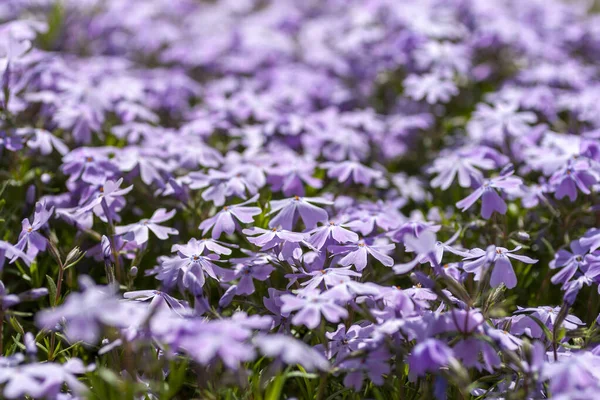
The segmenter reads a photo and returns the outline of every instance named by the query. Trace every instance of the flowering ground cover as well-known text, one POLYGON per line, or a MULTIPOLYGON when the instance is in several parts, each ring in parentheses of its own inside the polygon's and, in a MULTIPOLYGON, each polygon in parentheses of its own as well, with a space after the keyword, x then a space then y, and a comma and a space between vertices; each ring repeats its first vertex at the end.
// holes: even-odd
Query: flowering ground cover
POLYGON ((529 0, 3 0, 0 5, 0 397, 11 399, 432 399, 597 399, 600 392, 600 197, 600 16, 589 1, 529 0))

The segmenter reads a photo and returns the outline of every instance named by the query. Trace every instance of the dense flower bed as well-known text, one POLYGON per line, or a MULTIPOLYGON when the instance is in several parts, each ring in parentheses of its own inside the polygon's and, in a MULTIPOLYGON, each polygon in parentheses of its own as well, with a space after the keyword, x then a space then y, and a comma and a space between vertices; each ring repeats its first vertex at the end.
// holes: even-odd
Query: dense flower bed
POLYGON ((600 267, 600 19, 589 1, 529 0, 5 0, 0 3, 0 393, 4 398, 91 399, 410 399, 421 398, 596 399, 600 391, 600 333, 598 328, 600 267))

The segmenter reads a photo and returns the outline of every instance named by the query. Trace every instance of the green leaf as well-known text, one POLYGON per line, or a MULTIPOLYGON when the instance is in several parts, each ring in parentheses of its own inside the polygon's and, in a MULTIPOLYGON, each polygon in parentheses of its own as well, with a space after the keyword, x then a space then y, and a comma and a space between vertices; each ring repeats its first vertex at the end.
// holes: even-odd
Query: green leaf
POLYGON ((115 372, 109 369, 101 367, 97 371, 98 376, 104 380, 104 381, 112 386, 117 387, 121 384, 121 381, 118 376, 115 372))
POLYGON ((171 362, 170 371, 168 381, 168 391, 167 398, 171 398, 175 396, 179 391, 184 384, 188 365, 188 361, 186 359, 182 359, 178 366, 175 361, 171 362))
MULTIPOLYGON (((37 261, 34 260, 30 265, 29 268, 30 275, 33 279, 35 277, 38 271, 38 266, 37 261)), ((34 281, 35 283, 35 280, 34 281)))
POLYGON ((0 196, 2 196, 9 183, 9 181, 4 181, 0 188, 0 196))
POLYGON ((16 317, 12 316, 10 318, 10 323, 13 328, 16 331, 22 335, 26 334, 25 333, 24 330, 22 326, 19 322, 16 317))
POLYGON ((281 396, 282 391, 286 378, 286 374, 282 374, 280 373, 269 386, 265 397, 266 400, 279 400, 281 396))
POLYGON ((380 391, 376 386, 373 386, 372 389, 372 391, 374 395, 377 400, 385 400, 385 398, 380 391))
POLYGON ((18 338, 14 337, 12 337, 12 339, 14 343, 19 349, 24 350, 26 349, 25 345, 20 342, 18 338))
POLYGON ((80 344, 82 342, 76 342, 70 346, 60 351, 55 353, 55 357, 72 349, 80 344))
POLYGON ((50 301, 50 303, 52 307, 56 306, 56 303, 57 287, 53 279, 48 275, 46 275, 46 278, 48 282, 48 286, 50 301))
POLYGON ((310 373, 301 371, 292 371, 286 374, 286 378, 290 378, 301 377, 307 379, 318 379, 319 375, 314 373, 310 373))

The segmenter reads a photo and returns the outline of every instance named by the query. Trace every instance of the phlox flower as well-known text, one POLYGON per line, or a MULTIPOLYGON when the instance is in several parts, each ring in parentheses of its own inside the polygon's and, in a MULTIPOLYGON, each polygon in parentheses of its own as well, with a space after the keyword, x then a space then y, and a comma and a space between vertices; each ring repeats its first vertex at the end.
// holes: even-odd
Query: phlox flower
POLYGON ((390 356, 388 350, 381 346, 371 349, 367 349, 366 354, 356 358, 348 358, 342 361, 339 365, 341 369, 349 371, 344 379, 344 385, 358 391, 362 388, 366 376, 369 381, 379 386, 383 385, 384 381, 384 375, 389 374, 390 370, 389 360, 390 356))
POLYGON ((200 224, 199 229, 203 230, 202 234, 205 235, 208 231, 212 229, 212 238, 217 239, 221 236, 223 232, 229 235, 233 233, 238 225, 236 221, 247 224, 253 222, 253 217, 261 213, 261 209, 258 207, 247 207, 246 204, 257 202, 258 195, 252 198, 239 204, 225 206, 214 216, 205 220, 200 224))
POLYGON ((327 170, 328 177, 337 179, 341 183, 349 181, 357 184, 361 184, 366 186, 370 186, 373 180, 379 179, 383 176, 382 172, 365 166, 358 162, 354 161, 344 161, 340 162, 329 162, 321 164, 321 167, 327 170))
POLYGON ((114 228, 117 235, 123 235, 124 239, 128 241, 135 241, 137 245, 142 245, 148 242, 149 236, 149 231, 151 231, 161 240, 166 240, 169 235, 176 235, 179 233, 176 229, 159 225, 161 223, 169 220, 174 216, 176 211, 172 210, 168 212, 163 207, 155 211, 149 219, 143 219, 136 223, 123 226, 118 226, 114 228))
POLYGON ((519 246, 512 250, 501 247, 490 246, 486 251, 476 248, 468 252, 471 254, 463 259, 463 269, 467 272, 472 273, 476 273, 476 279, 479 277, 486 263, 492 265, 492 271, 490 279, 490 286, 496 287, 503 283, 509 289, 515 288, 517 280, 510 258, 514 259, 527 264, 534 264, 538 261, 526 256, 513 254, 522 248, 519 246))
POLYGON ((297 311, 291 320, 294 325, 304 325, 311 329, 318 327, 321 321, 322 314, 328 322, 336 323, 348 316, 348 313, 346 309, 337 304, 336 298, 327 292, 322 293, 316 288, 311 290, 304 290, 296 295, 290 294, 285 294, 281 296, 282 305, 280 310, 284 313, 289 313, 297 311))
POLYGON ((505 190, 517 189, 522 184, 522 180, 517 177, 512 177, 512 171, 511 173, 487 180, 470 195, 455 204, 464 212, 474 204, 478 199, 482 198, 481 215, 484 219, 489 219, 494 211, 504 215, 507 210, 507 205, 497 192, 496 189, 505 190))
POLYGON ((274 228, 280 226, 284 229, 288 230, 292 230, 299 216, 302 219, 307 229, 311 229, 315 227, 318 222, 327 221, 328 215, 326 211, 312 204, 329 205, 334 204, 330 201, 322 198, 303 197, 295 196, 291 198, 282 200, 274 200, 270 202, 270 206, 271 210, 269 215, 278 213, 270 220, 269 227, 274 228))
POLYGON ((79 207, 78 214, 81 214, 93 210, 97 214, 105 208, 109 209, 113 202, 118 202, 122 201, 122 197, 133 189, 133 185, 120 190, 120 187, 123 181, 123 177, 116 181, 111 180, 107 180, 104 184, 99 187, 97 192, 88 198, 83 205, 79 207), (100 209, 98 209, 104 201, 105 205, 100 209))
POLYGON ((302 250, 299 244, 309 245, 306 240, 307 236, 305 233, 292 232, 287 230, 281 229, 281 227, 274 228, 269 230, 255 227, 248 229, 244 229, 243 233, 248 236, 248 241, 260 247, 264 251, 273 249, 278 252, 279 259, 287 260, 291 258, 298 259, 302 256, 302 250))
POLYGON ((23 355, 18 353, 10 357, 0 357, 0 384, 4 384, 3 397, 10 399, 20 399, 26 396, 34 398, 59 398, 62 387, 66 384, 73 392, 79 395, 84 395, 88 390, 87 386, 78 380, 76 375, 94 370, 94 364, 86 368, 82 361, 76 358, 72 358, 62 365, 54 362, 22 364, 23 355))
POLYGON ((343 266, 353 265, 358 271, 362 271, 367 265, 368 255, 370 255, 387 267, 391 267, 394 263, 393 258, 387 254, 395 249, 395 244, 382 242, 381 243, 369 241, 362 239, 351 244, 341 246, 335 245, 329 246, 328 250, 332 252, 335 255, 340 255, 342 256, 338 263, 343 266))
POLYGON ((41 235, 38 231, 45 226, 52 215, 55 207, 46 208, 46 205, 38 202, 35 207, 34 217, 32 224, 27 217, 22 222, 22 230, 19 236, 19 239, 15 247, 20 250, 25 251, 29 258, 34 259, 38 253, 46 250, 47 243, 47 239, 41 235))
POLYGON ((255 344, 263 355, 267 357, 272 358, 289 365, 294 365, 299 364, 309 371, 318 370, 329 370, 329 362, 324 358, 322 354, 298 339, 282 334, 272 334, 268 335, 262 334, 253 339, 255 344))
POLYGON ((176 283, 182 288, 189 290, 193 295, 201 295, 205 281, 205 274, 216 280, 230 276, 231 272, 215 265, 214 262, 220 258, 217 254, 211 254, 205 255, 206 244, 195 239, 191 239, 186 245, 177 245, 172 248, 177 252, 176 256, 164 260, 157 271, 157 279, 163 282, 167 287, 173 287, 176 283))
POLYGON ((234 269, 232 278, 240 280, 237 284, 236 294, 241 295, 249 295, 255 292, 255 288, 253 280, 265 281, 275 269, 274 267, 268 264, 259 264, 247 263, 245 264, 237 264, 234 269))
POLYGON ((307 233, 311 235, 308 241, 314 247, 319 250, 328 245, 332 240, 340 244, 343 244, 349 242, 356 242, 359 240, 359 236, 355 233, 348 229, 344 222, 338 224, 335 220, 331 220, 307 233))
POLYGON ((73 341, 81 341, 91 344, 96 344, 100 336, 102 326, 121 327, 126 327, 132 322, 133 312, 135 308, 133 304, 120 302, 116 295, 116 288, 112 286, 96 286, 89 277, 85 276, 79 279, 83 291, 71 293, 62 305, 53 309, 44 310, 36 315, 36 324, 42 328, 53 329, 64 320, 66 336, 73 341))
POLYGON ((405 88, 407 95, 416 100, 426 100, 428 104, 447 103, 452 97, 457 95, 459 91, 455 83, 450 80, 445 78, 439 74, 435 73, 427 73, 429 74, 418 75, 412 74, 407 77, 404 82, 405 88))
POLYGON ((448 347, 445 343, 437 339, 429 338, 416 345, 413 349, 411 354, 408 360, 410 368, 410 373, 417 376, 424 376, 428 372, 434 372, 438 371, 440 367, 446 366, 454 356, 452 349, 448 347))

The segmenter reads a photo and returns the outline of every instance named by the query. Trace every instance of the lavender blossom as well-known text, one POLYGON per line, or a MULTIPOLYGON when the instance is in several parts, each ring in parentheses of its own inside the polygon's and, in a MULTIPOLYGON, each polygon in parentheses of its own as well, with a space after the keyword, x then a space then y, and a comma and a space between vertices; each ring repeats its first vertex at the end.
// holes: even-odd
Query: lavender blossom
POLYGON ((393 244, 383 242, 381 243, 371 243, 363 239, 362 239, 357 242, 352 244, 341 246, 333 245, 328 248, 334 254, 344 256, 338 261, 340 265, 345 266, 353 265, 358 271, 362 271, 367 265, 368 257, 366 256, 370 255, 384 265, 389 267, 393 265, 393 259, 387 253, 391 252, 396 246, 393 244))
POLYGON ((496 287, 503 283, 509 289, 514 288, 518 282, 513 268, 509 258, 511 258, 527 264, 533 264, 539 261, 526 256, 513 254, 522 247, 519 246, 512 250, 501 247, 490 246, 486 251, 477 248, 470 251, 470 255, 464 259, 463 267, 465 271, 472 273, 476 273, 476 276, 480 276, 486 263, 493 264, 490 280, 490 286, 496 287))
POLYGON ((314 228, 318 222, 322 222, 328 220, 328 215, 326 211, 314 205, 313 203, 324 205, 331 205, 333 202, 320 198, 307 198, 295 196, 295 197, 283 200, 275 200, 270 202, 270 206, 271 210, 269 215, 277 213, 277 215, 273 217, 269 223, 269 227, 274 228, 281 226, 283 229, 292 230, 299 216, 302 220, 308 229, 314 228))
POLYGON ((507 206, 504 200, 498 194, 495 189, 508 190, 518 188, 522 182, 520 178, 510 176, 511 174, 507 175, 504 175, 484 181, 482 185, 473 192, 473 193, 462 200, 456 203, 457 207, 462 209, 463 212, 469 208, 480 198, 482 198, 481 215, 484 219, 489 219, 494 211, 504 215, 507 210, 507 206))
POLYGON ((318 327, 321 321, 321 315, 323 315, 327 321, 335 323, 348 316, 347 310, 338 305, 334 297, 330 296, 327 292, 321 293, 317 290, 311 289, 301 291, 298 295, 285 294, 281 296, 282 303, 281 312, 288 313, 298 311, 291 320, 296 325, 304 325, 311 329, 318 327))
POLYGON ((257 207, 247 207, 244 205, 256 202, 258 196, 254 196, 254 197, 242 203, 223 207, 224 208, 214 216, 204 221, 200 224, 199 229, 203 230, 202 234, 205 235, 212 228, 212 239, 218 239, 224 232, 229 235, 233 233, 237 224, 233 217, 234 217, 239 221, 247 224, 253 222, 253 217, 261 213, 261 209, 257 207))
POLYGON ((159 225, 161 223, 172 219, 175 214, 175 209, 168 212, 163 208, 162 208, 155 211, 149 219, 143 219, 137 223, 124 226, 119 226, 115 227, 116 234, 123 235, 125 240, 131 241, 135 241, 138 245, 142 245, 148 242, 149 235, 149 231, 151 231, 161 240, 166 240, 169 235, 177 235, 178 231, 174 228, 170 228, 159 225))

